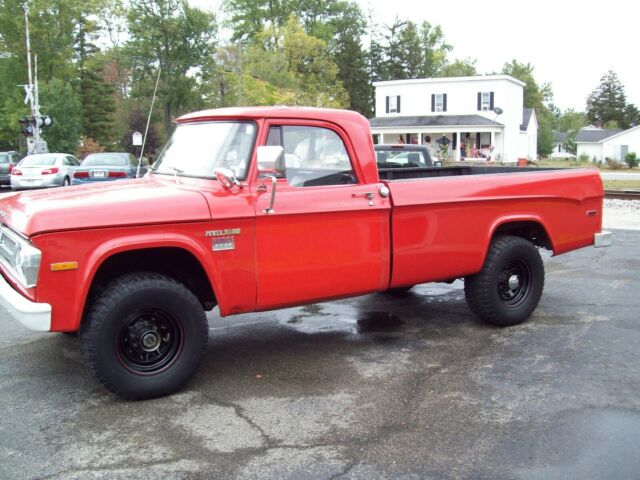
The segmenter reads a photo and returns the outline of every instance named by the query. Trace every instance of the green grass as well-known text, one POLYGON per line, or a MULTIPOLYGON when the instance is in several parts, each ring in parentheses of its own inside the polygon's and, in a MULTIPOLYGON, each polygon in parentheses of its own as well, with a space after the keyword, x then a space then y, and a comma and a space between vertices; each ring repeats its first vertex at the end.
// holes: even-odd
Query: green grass
POLYGON ((640 180, 603 180, 605 190, 640 190, 640 180))
POLYGON ((627 173, 634 172, 638 172, 639 168, 631 169, 626 168, 618 169, 614 169, 608 168, 606 164, 600 164, 600 167, 592 161, 581 162, 576 160, 562 159, 552 159, 544 158, 536 163, 536 166, 558 168, 593 168, 605 172, 627 173))

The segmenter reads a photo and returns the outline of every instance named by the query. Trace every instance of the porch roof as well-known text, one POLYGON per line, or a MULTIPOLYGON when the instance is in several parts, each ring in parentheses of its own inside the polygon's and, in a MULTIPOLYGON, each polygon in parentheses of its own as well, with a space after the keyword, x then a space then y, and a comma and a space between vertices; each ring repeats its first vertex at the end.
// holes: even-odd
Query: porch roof
POLYGON ((504 125, 479 115, 430 115, 426 116, 393 116, 377 117, 369 119, 370 126, 379 128, 416 127, 504 127, 504 125))

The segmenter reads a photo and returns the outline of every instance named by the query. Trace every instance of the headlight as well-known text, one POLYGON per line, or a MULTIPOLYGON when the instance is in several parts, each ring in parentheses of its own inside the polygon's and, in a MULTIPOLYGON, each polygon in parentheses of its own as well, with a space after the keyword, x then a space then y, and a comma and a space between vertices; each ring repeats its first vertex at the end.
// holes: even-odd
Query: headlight
POLYGON ((41 259, 41 252, 27 240, 23 238, 4 225, 0 229, 0 264, 26 288, 36 287, 41 259))

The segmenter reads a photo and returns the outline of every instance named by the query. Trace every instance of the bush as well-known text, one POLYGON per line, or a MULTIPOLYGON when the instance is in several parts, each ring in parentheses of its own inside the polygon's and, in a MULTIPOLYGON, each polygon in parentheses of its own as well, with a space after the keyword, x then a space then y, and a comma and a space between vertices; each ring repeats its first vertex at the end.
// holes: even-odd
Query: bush
POLYGON ((619 170, 624 168, 626 166, 621 162, 607 157, 605 160, 607 165, 609 169, 615 170, 619 170))
POLYGON ((625 160, 630 168, 634 168, 638 167, 640 161, 637 157, 635 152, 630 152, 625 155, 625 160))
POLYGON ((583 153, 576 159, 581 163, 586 163, 590 161, 589 155, 585 153, 583 153))

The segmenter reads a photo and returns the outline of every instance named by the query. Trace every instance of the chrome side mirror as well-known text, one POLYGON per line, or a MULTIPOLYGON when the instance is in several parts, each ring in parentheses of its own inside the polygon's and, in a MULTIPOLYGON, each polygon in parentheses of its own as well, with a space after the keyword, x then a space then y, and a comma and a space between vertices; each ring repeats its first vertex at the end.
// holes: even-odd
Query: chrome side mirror
POLYGON ((230 168, 219 167, 214 170, 214 173, 217 179, 225 188, 230 189, 235 185, 239 185, 239 182, 234 172, 230 168))
POLYGON ((285 153, 282 146, 259 146, 257 149, 257 156, 258 174, 263 176, 268 175, 274 175, 281 178, 286 176, 285 153))

